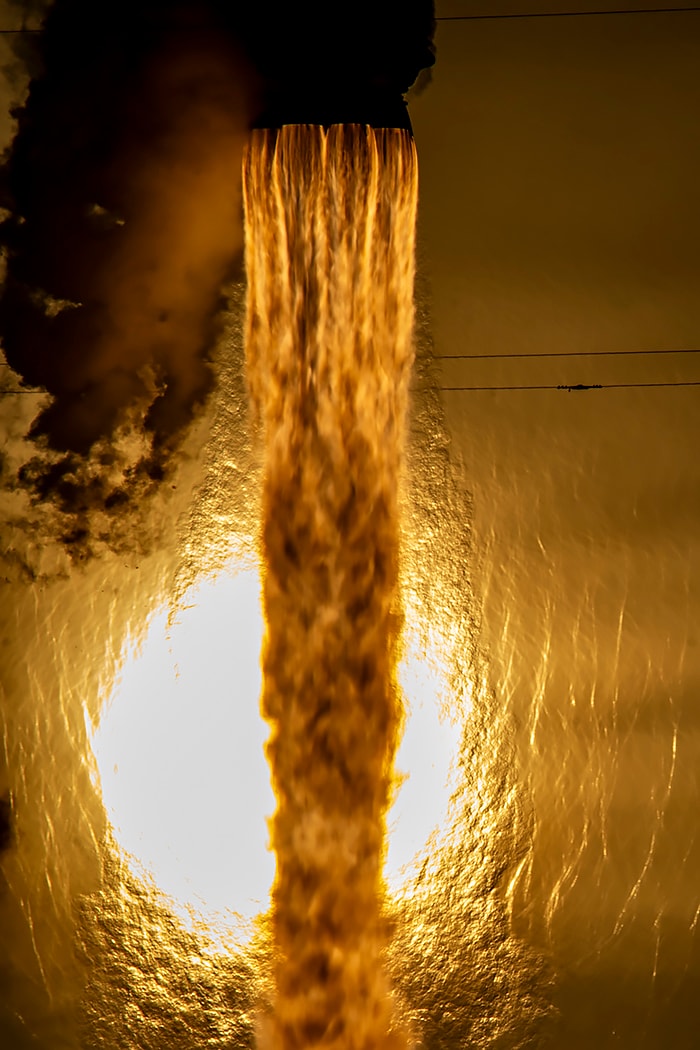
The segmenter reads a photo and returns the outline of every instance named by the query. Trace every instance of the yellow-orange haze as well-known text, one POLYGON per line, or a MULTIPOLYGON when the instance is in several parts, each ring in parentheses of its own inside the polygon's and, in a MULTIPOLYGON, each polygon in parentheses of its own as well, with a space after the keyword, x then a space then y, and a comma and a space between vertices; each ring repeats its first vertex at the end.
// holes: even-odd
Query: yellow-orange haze
POLYGON ((406 132, 340 125, 329 128, 297 126, 255 133, 243 164, 248 288, 246 357, 249 387, 262 430, 264 451, 263 516, 264 593, 263 712, 272 727, 267 749, 278 803, 270 831, 277 862, 272 919, 276 953, 274 1009, 261 1023, 261 1044, 268 1050, 308 1050, 312 1047, 354 1050, 405 1045, 407 1036, 396 1022, 382 959, 388 933, 382 913, 385 821, 401 712, 396 682, 397 649, 402 618, 398 593, 399 545, 398 492, 412 346, 414 253, 417 170, 414 143, 406 132))

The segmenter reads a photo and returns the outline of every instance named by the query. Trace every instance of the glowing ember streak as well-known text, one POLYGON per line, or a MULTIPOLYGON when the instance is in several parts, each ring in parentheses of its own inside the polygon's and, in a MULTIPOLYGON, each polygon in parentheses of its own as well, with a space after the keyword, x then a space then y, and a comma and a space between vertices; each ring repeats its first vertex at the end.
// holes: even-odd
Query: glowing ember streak
POLYGON ((263 1045, 283 1050, 312 1046, 358 1048, 402 1046, 407 1038, 395 1023, 382 957, 387 935, 382 915, 385 816, 392 786, 392 766, 401 719, 396 672, 401 614, 398 598, 398 485, 412 348, 414 241, 417 180, 415 149, 407 133, 348 126, 287 126, 280 131, 255 133, 244 167, 248 287, 246 356, 250 391, 264 434, 263 530, 265 639, 263 653, 263 712, 272 727, 267 749, 278 803, 270 831, 277 858, 272 924, 277 949, 275 1009, 262 1028, 263 1045))

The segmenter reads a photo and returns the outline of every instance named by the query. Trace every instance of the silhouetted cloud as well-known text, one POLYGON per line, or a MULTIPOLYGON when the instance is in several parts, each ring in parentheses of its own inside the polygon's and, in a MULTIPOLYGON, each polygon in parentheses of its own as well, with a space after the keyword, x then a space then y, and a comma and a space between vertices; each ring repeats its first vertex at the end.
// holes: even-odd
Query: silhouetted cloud
POLYGON ((219 32, 212 11, 193 5, 89 4, 83 0, 54 5, 39 43, 43 73, 32 81, 27 102, 18 113, 18 131, 3 170, 3 203, 11 212, 0 233, 9 260, 0 309, 0 332, 8 362, 32 385, 44 387, 56 398, 35 423, 35 433, 45 433, 53 448, 83 453, 119 423, 124 407, 140 401, 147 426, 161 446, 184 425, 212 383, 206 355, 216 336, 222 284, 234 271, 242 249, 239 178, 240 157, 252 116, 251 73, 235 41, 219 32))

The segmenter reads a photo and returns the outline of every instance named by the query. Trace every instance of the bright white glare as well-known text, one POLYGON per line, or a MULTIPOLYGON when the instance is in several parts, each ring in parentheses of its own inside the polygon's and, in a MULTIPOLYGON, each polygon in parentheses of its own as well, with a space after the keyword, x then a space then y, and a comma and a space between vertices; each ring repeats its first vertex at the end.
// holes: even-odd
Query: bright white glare
POLYGON ((406 654, 399 669, 399 680, 406 708, 406 722, 395 764, 399 777, 405 776, 395 801, 388 815, 388 844, 385 874, 390 887, 398 890, 412 863, 423 851, 432 834, 445 829, 452 786, 453 763, 459 752, 463 726, 458 720, 448 716, 448 679, 446 667, 436 653, 426 654, 420 652, 418 640, 408 627, 406 642, 406 654))
POLYGON ((204 916, 219 917, 230 910, 248 918, 264 909, 274 873, 274 857, 267 849, 267 818, 275 807, 263 747, 267 731, 259 713, 261 678, 259 659, 262 629, 257 573, 248 571, 204 581, 190 591, 175 623, 169 629, 167 607, 152 619, 140 651, 128 656, 119 682, 93 740, 105 804, 116 838, 123 850, 150 873, 160 891, 204 916))
MULTIPOLYGON (((258 572, 245 570, 202 581, 189 592, 175 622, 169 626, 167 607, 152 619, 140 649, 128 652, 120 678, 93 737, 104 802, 117 841, 137 873, 148 872, 160 891, 172 899, 182 917, 231 928, 267 909, 274 872, 274 856, 268 849, 267 820, 275 806, 263 747, 269 731, 259 712, 262 621, 258 572)), ((397 762, 399 773, 406 777, 388 817, 390 833, 386 871, 390 886, 398 888, 406 869, 434 831, 445 823, 449 798, 450 768, 459 746, 459 728, 440 715, 439 695, 445 691, 445 678, 438 663, 420 659, 410 641, 399 675, 409 713, 397 762)))

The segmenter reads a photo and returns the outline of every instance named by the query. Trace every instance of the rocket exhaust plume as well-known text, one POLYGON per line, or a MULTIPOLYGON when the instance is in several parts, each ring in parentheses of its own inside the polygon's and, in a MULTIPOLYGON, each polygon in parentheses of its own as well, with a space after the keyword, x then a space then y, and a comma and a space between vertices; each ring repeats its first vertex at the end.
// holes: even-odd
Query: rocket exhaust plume
POLYGON ((274 1009, 262 1026, 263 1045, 276 1050, 316 1047, 359 1049, 403 1046, 407 1036, 394 1021, 391 997, 381 962, 388 937, 382 906, 385 815, 392 788, 392 764, 401 718, 395 671, 400 629, 398 488, 412 347, 414 242, 418 170, 413 140, 406 131, 336 124, 332 127, 296 126, 254 133, 244 164, 247 278, 246 358, 250 391, 263 433, 262 543, 264 560, 263 606, 267 624, 263 656, 263 712, 272 727, 267 749, 278 801, 270 833, 277 860, 272 919, 276 958, 274 1009))
POLYGON ((373 8, 361 1, 329 48, 327 16, 322 5, 307 4, 301 17, 278 4, 275 36, 255 63, 265 79, 264 112, 244 158, 245 251, 247 281, 246 358, 249 389, 263 437, 262 532, 264 637, 262 713, 272 726, 267 751, 278 806, 269 826, 278 869, 272 892, 273 1003, 258 1027, 263 1050, 373 1050, 406 1047, 411 1035, 401 1023, 384 967, 389 931, 384 905, 385 818, 393 786, 393 763, 402 717, 396 674, 403 615, 399 592, 399 489, 412 345, 417 163, 403 96, 421 68, 432 65, 433 4, 389 2, 373 8))

